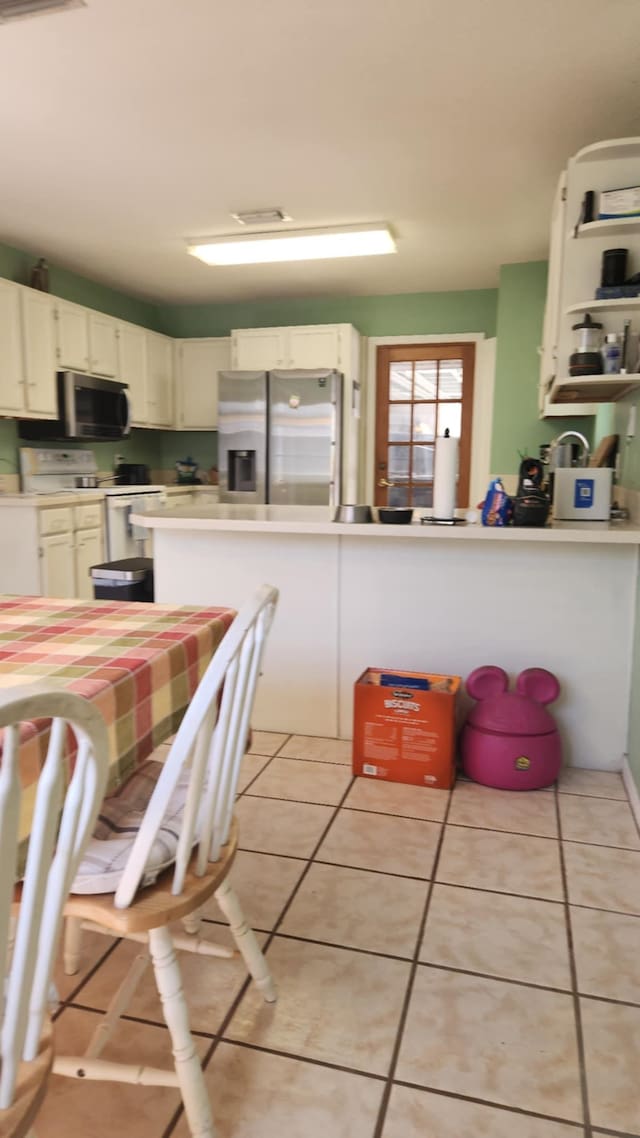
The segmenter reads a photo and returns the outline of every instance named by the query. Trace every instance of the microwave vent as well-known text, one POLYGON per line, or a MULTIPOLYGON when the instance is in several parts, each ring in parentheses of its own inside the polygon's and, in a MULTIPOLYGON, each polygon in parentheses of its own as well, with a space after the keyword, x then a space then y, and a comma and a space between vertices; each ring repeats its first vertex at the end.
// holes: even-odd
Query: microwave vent
POLYGON ((0 0, 0 24, 7 23, 31 17, 75 8, 86 7, 86 0, 0 0))

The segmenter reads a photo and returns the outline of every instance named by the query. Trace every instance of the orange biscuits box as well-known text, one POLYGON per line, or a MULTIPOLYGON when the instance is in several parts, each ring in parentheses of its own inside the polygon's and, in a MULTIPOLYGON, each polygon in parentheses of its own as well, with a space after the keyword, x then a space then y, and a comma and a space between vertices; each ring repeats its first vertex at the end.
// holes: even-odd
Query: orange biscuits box
POLYGON ((453 783, 455 768, 455 741, 456 699, 461 683, 460 677, 369 668, 356 680, 354 696, 354 720, 352 768, 355 775, 395 782, 448 789, 453 783))

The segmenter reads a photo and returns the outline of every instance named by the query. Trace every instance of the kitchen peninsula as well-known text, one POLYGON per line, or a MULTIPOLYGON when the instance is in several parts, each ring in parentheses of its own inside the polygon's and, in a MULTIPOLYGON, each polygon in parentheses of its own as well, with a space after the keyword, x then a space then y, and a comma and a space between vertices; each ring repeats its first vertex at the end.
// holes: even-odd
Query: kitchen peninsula
POLYGON ((254 717, 256 729, 351 738, 353 683, 367 666, 442 672, 466 676, 476 665, 496 663, 512 674, 531 666, 547 667, 559 676, 563 693, 554 708, 564 738, 566 759, 571 765, 619 770, 626 747, 640 526, 568 523, 542 528, 487 529, 479 525, 425 526, 416 518, 411 526, 333 524, 327 507, 245 506, 203 505, 145 514, 143 523, 153 530, 156 596, 159 603, 238 606, 264 580, 280 588, 281 598, 267 654, 254 717))

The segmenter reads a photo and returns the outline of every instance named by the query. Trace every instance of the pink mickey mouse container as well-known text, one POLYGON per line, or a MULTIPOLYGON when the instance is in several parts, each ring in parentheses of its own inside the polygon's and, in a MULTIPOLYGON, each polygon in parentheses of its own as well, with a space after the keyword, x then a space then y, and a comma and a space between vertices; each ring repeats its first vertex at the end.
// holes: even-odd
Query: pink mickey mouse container
POLYGON ((461 737, 461 750, 465 774, 476 782, 497 788, 513 790, 531 790, 551 785, 557 778, 562 761, 561 742, 556 724, 546 705, 557 699, 560 689, 559 681, 552 673, 540 668, 527 669, 517 677, 515 692, 508 691, 508 675, 500 667, 484 666, 473 671, 466 681, 467 693, 478 702, 468 715, 461 737))

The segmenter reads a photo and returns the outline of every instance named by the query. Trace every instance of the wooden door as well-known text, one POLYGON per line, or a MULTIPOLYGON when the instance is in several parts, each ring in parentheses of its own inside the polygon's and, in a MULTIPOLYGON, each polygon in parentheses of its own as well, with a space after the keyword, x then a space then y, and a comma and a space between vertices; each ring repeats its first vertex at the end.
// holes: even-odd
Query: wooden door
POLYGON ((41 575, 41 591, 43 596, 69 598, 76 597, 75 564, 73 542, 71 533, 62 533, 42 536, 40 540, 42 562, 41 575))
POLYGON ((232 332, 232 368, 236 370, 261 371, 288 367, 288 329, 277 328, 241 329, 232 332))
POLYGON ((435 439, 449 429, 451 436, 460 438, 457 507, 468 506, 475 347, 472 343, 446 343, 379 347, 377 354, 375 479, 375 505, 432 507, 435 439))
POLYGON ((146 333, 142 327, 121 322, 118 327, 118 373, 120 380, 128 385, 128 395, 131 407, 131 418, 134 425, 146 426, 149 420, 146 399, 147 374, 146 333))
POLYGON ((103 532, 101 528, 76 532, 75 545, 75 595, 81 599, 93 599, 93 583, 90 573, 91 567, 104 561, 104 551, 103 532))
POLYGON ((289 327, 288 357, 285 367, 295 369, 336 368, 340 367, 339 332, 338 326, 334 325, 289 327))

